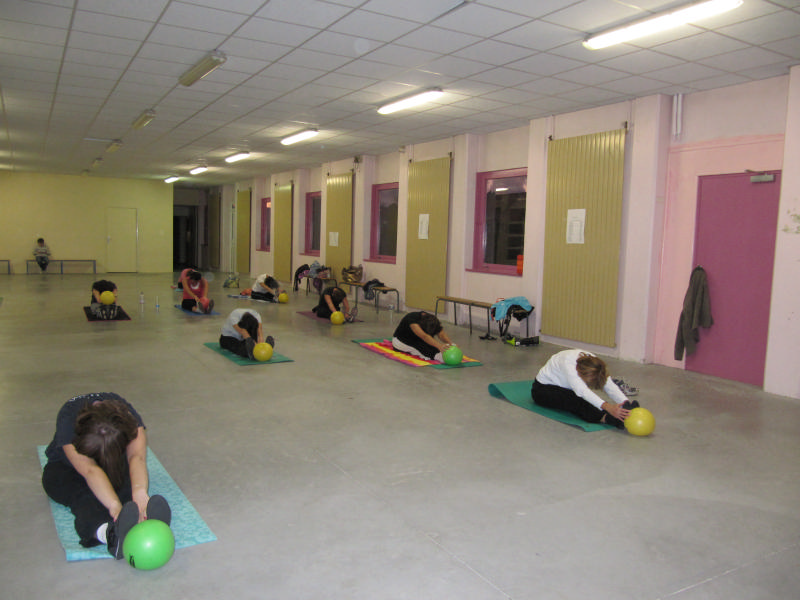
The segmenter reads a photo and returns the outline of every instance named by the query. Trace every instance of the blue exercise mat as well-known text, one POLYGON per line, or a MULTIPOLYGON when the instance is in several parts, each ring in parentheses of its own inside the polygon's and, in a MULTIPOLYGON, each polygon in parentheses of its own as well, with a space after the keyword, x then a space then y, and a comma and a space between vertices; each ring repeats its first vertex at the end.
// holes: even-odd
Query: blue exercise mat
POLYGON ((181 305, 177 304, 173 306, 185 313, 195 316, 202 316, 219 315, 219 312, 213 310, 209 313, 203 313, 184 309, 181 305))
MULTIPOLYGON (((158 494, 163 495, 169 503, 172 511, 172 521, 170 526, 175 537, 176 549, 183 548, 202 543, 216 541, 216 537, 162 465, 150 448, 148 448, 147 460, 149 479, 149 490, 151 495, 158 494)), ((50 500, 50 505, 58 537, 65 551, 67 561, 76 561, 111 558, 105 545, 88 548, 81 546, 79 538, 74 526, 74 518, 69 508, 50 500)), ((37 449, 41 466, 44 467, 47 461, 45 453, 46 446, 40 445, 37 449)))

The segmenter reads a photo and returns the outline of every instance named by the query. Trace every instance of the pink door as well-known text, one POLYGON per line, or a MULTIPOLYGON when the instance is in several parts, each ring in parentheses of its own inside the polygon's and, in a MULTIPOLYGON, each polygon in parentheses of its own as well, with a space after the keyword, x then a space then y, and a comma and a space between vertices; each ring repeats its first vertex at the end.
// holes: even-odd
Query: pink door
POLYGON ((697 351, 685 359, 688 370, 759 386, 763 384, 780 186, 780 172, 771 172, 774 181, 751 182, 752 173, 705 176, 699 178, 694 264, 702 266, 707 273, 713 325, 710 329, 701 329, 697 351))

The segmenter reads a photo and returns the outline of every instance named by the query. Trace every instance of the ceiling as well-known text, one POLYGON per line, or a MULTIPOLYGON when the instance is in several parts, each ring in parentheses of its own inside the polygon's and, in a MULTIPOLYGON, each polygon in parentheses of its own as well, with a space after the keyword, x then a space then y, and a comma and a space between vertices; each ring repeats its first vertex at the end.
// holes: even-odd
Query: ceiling
POLYGON ((634 43, 592 52, 580 44, 586 35, 682 4, 663 0, 225 0, 4 0, 0 9, 0 169, 110 177, 162 179, 170 175, 181 176, 183 185, 218 185, 361 155, 394 152, 401 146, 472 132, 480 134, 527 125, 529 120, 656 94, 688 93, 788 74, 789 67, 800 63, 800 0, 750 0, 727 14, 634 43), (381 116, 376 110, 382 103, 437 85, 447 93, 426 108, 381 116), (178 77, 214 48, 227 54, 226 63, 190 88, 178 84, 178 77), (279 139, 309 127, 319 128, 318 137, 287 148, 279 139), (146 127, 134 130, 130 124, 144 110, 153 108, 158 116, 146 127), (252 159, 229 165, 223 158, 239 150, 250 150, 252 159), (193 178, 187 172, 204 161, 210 170, 193 178), (110 154, 105 148, 114 138, 123 140, 122 148, 110 154))

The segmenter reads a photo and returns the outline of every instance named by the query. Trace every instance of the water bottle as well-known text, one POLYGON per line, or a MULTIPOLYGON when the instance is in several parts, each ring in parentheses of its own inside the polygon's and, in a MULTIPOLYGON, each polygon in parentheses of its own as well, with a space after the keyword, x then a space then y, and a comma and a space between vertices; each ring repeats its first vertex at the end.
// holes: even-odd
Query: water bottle
POLYGON ((159 302, 158 296, 156 296, 155 304, 155 308, 158 313, 160 307, 159 302))
POLYGON ((139 303, 143 305, 145 302, 144 292, 140 292, 139 299, 139 303))

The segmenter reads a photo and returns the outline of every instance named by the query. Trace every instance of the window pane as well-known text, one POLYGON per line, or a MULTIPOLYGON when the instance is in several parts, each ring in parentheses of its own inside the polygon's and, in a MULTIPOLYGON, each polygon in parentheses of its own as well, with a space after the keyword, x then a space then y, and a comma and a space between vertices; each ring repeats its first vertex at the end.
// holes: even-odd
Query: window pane
POLYGON ((398 215, 398 188, 386 189, 380 191, 378 200, 379 212, 378 235, 378 254, 384 256, 396 256, 398 215))
POLYGON ((516 256, 524 253, 524 236, 526 197, 526 176, 487 179, 485 235, 484 262, 488 264, 516 266, 516 256))
POLYGON ((270 237, 271 221, 271 202, 270 198, 262 198, 261 209, 261 226, 260 249, 263 250, 269 250, 271 241, 270 237))
POLYGON ((311 251, 320 251, 321 223, 321 195, 314 195, 311 199, 311 251))

